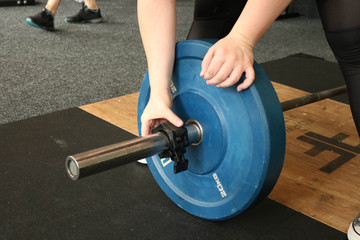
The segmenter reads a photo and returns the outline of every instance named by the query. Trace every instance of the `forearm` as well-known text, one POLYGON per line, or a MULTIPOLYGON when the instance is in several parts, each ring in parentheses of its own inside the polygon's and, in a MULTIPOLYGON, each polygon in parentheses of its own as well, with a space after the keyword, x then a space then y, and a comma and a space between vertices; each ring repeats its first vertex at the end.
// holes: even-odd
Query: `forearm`
POLYGON ((289 4, 290 4, 291 0, 248 0, 248 1, 242 13, 229 34, 242 39, 252 48, 270 26, 289 4))
POLYGON ((175 51, 176 31, 176 0, 138 0, 138 17, 140 32, 147 60, 149 72, 150 84, 152 92, 168 90, 170 86, 170 81, 173 69, 175 51))

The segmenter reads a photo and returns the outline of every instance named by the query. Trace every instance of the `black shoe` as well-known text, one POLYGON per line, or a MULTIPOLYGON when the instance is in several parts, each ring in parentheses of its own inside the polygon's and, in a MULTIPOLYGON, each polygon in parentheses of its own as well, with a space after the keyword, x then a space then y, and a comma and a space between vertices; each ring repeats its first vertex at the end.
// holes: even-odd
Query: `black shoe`
POLYGON ((26 23, 34 27, 35 27, 49 31, 54 31, 54 19, 52 15, 50 14, 52 13, 44 8, 43 7, 42 11, 35 15, 27 18, 26 21, 26 23))
POLYGON ((71 17, 67 17, 65 20, 65 22, 72 23, 99 23, 103 21, 103 19, 101 15, 100 9, 94 10, 89 9, 86 5, 83 5, 83 6, 77 14, 71 17))

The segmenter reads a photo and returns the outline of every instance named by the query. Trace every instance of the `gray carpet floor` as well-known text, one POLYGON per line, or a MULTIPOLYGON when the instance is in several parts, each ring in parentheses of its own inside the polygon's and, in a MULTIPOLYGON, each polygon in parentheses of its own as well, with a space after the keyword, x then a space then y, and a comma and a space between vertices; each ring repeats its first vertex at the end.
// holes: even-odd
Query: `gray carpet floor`
MULTIPOLYGON (((64 17, 73 15, 80 9, 81 5, 73 0, 62 0, 55 19, 56 32, 47 32, 28 26, 25 22, 26 17, 33 15, 40 11, 46 2, 42 0, 33 6, 0 7, 0 124, 19 120, 55 111, 91 103, 139 91, 142 79, 146 69, 146 62, 137 23, 136 8, 136 0, 99 0, 98 4, 102 12, 105 22, 98 24, 69 24, 64 22, 64 17)), ((319 19, 312 19, 300 17, 275 22, 254 49, 255 59, 260 63, 285 57, 292 54, 303 53, 336 61, 326 41, 319 19)), ((190 27, 192 20, 194 0, 178 0, 177 5, 178 17, 177 40, 184 40, 190 27)))

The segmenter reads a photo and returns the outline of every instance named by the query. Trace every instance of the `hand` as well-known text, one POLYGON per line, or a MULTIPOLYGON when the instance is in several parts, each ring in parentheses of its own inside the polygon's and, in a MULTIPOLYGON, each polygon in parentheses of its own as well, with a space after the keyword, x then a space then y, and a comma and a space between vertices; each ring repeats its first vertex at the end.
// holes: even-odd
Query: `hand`
POLYGON ((255 78, 255 73, 253 67, 254 58, 251 43, 245 38, 240 35, 230 34, 216 43, 209 49, 202 62, 202 69, 200 76, 204 77, 208 85, 215 85, 218 87, 228 87, 237 83, 240 79, 243 73, 245 72, 246 78, 242 83, 237 86, 237 90, 240 91, 251 86, 255 78))
POLYGON ((173 113, 171 109, 172 105, 172 97, 171 93, 167 90, 161 92, 153 92, 150 97, 149 101, 141 117, 141 124, 142 122, 141 130, 142 137, 150 134, 151 129, 160 124, 166 121, 170 122, 177 127, 181 127, 183 125, 183 121, 177 116, 173 113))

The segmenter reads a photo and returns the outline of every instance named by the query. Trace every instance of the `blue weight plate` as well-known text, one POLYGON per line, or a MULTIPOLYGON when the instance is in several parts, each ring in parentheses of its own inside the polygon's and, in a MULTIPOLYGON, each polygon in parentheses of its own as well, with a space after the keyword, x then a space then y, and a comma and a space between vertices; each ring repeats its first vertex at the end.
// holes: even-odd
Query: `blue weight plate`
MULTIPOLYGON (((285 130, 282 110, 277 96, 270 81, 258 64, 254 63, 256 78, 253 85, 247 90, 238 93, 235 86, 227 88, 218 88, 214 86, 208 86, 203 78, 199 76, 202 59, 212 44, 206 41, 190 40, 177 43, 175 62, 171 88, 173 95, 173 110, 185 123, 189 120, 197 120, 203 128, 203 140, 198 146, 188 146, 185 156, 189 161, 188 170, 177 174, 173 174, 173 162, 169 159, 161 159, 157 156, 147 158, 148 165, 155 179, 165 193, 179 206, 188 212, 202 218, 214 220, 221 220, 230 218, 244 211, 250 206, 266 197, 270 193, 278 178, 282 168, 285 150, 285 130)), ((138 117, 139 131, 141 128, 140 117, 148 101, 150 93, 148 74, 146 74, 140 90, 138 109, 138 117)))

